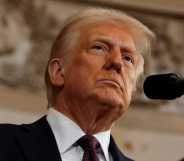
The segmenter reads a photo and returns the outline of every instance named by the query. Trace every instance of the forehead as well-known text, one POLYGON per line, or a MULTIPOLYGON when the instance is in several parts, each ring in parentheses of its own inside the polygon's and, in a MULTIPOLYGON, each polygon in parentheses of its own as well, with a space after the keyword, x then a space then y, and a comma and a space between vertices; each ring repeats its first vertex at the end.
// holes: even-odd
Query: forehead
POLYGON ((81 35, 80 39, 82 39, 86 42, 91 42, 97 40, 106 40, 114 44, 120 45, 124 45, 130 48, 135 49, 135 45, 132 34, 131 33, 127 27, 122 24, 122 23, 110 20, 105 20, 107 21, 94 22, 80 27, 81 35))

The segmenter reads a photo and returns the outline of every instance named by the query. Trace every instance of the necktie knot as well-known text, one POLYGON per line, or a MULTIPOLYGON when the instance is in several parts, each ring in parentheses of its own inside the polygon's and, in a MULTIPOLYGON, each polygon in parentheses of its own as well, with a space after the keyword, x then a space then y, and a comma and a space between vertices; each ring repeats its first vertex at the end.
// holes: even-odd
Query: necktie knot
POLYGON ((91 150, 95 152, 96 152, 99 147, 100 149, 100 145, 98 141, 94 136, 90 135, 84 135, 84 136, 80 138, 77 142, 82 148, 85 152, 87 150, 91 150))

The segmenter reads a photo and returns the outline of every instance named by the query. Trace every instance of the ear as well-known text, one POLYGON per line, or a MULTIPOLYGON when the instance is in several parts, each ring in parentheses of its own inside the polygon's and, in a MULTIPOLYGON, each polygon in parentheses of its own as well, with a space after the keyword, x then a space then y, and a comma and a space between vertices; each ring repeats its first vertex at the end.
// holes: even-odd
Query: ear
POLYGON ((59 87, 64 85, 64 71, 62 67, 61 60, 58 58, 53 58, 55 59, 51 59, 49 62, 48 67, 48 71, 51 84, 55 85, 53 86, 57 86, 59 87))

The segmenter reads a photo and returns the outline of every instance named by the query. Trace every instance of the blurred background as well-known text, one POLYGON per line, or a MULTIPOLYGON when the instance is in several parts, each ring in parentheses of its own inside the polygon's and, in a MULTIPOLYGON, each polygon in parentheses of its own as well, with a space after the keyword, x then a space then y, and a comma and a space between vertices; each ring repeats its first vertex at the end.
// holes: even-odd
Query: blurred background
MULTIPOLYGON (((145 76, 154 73, 160 73, 175 72, 184 75, 184 0, 156 0, 152 1, 144 0, 30 0, 0 0, 0 123, 30 123, 47 113, 46 108, 47 104, 45 92, 44 79, 44 72, 51 45, 61 26, 63 19, 74 12, 93 6, 98 8, 98 6, 117 9, 126 12, 140 20, 156 33, 157 37, 157 41, 152 53, 152 57, 146 64, 145 69, 145 76)), ((132 103, 130 108, 125 117, 121 118, 113 129, 113 134, 118 143, 120 148, 128 155, 138 161, 178 161, 184 157, 184 97, 171 101, 150 100, 144 96, 141 85, 138 89, 137 95, 132 103)))

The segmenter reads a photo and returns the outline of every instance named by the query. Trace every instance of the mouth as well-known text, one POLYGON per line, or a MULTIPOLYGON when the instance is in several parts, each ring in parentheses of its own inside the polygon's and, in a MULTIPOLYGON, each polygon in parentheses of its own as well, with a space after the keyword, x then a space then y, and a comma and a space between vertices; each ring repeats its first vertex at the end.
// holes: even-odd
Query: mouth
POLYGON ((101 82, 104 83, 109 84, 118 88, 122 91, 123 91, 122 87, 119 82, 116 81, 111 79, 101 79, 97 82, 101 82))

